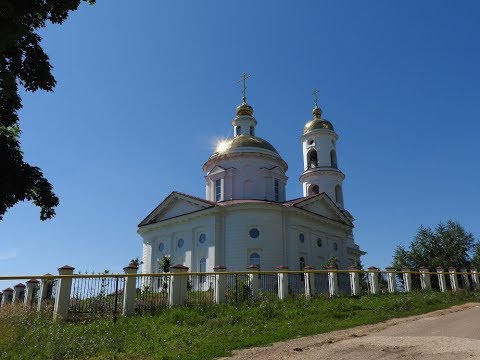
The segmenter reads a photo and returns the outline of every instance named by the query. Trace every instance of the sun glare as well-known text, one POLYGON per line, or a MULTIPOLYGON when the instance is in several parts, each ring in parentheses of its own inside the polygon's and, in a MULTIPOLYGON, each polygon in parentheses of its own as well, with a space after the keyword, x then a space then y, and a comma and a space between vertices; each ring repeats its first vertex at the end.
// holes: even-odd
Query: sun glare
POLYGON ((216 152, 222 153, 226 151, 228 148, 228 141, 226 140, 222 140, 217 143, 216 152))

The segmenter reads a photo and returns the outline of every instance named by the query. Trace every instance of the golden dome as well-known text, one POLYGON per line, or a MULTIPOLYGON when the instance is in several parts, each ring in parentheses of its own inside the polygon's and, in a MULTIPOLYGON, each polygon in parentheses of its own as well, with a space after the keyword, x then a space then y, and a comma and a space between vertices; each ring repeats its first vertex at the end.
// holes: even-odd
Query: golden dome
POLYGON ((252 116, 253 114, 253 108, 245 102, 241 102, 243 103, 237 107, 236 110, 236 114, 237 116, 244 115, 252 116))
POLYGON ((218 145, 213 155, 217 155, 230 152, 233 150, 241 148, 258 148, 268 150, 274 153, 279 156, 277 150, 267 141, 261 138, 255 136, 249 135, 238 135, 233 138, 223 141, 218 145))
POLYGON ((334 127, 333 127, 332 123, 325 119, 313 119, 304 126, 303 132, 304 134, 311 131, 321 129, 325 129, 329 130, 334 131, 334 127))

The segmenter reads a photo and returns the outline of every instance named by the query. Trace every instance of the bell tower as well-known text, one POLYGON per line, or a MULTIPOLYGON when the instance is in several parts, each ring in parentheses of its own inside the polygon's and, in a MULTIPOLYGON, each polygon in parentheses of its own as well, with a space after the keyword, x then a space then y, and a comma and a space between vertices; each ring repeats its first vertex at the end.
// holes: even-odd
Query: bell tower
POLYGON ((327 120, 322 118, 322 111, 318 106, 317 90, 313 90, 314 100, 313 119, 305 125, 301 139, 303 154, 304 169, 300 179, 303 189, 303 196, 308 196, 324 192, 336 203, 339 208, 344 209, 344 205, 342 183, 345 177, 338 167, 336 145, 339 136, 334 130, 332 123, 327 120))

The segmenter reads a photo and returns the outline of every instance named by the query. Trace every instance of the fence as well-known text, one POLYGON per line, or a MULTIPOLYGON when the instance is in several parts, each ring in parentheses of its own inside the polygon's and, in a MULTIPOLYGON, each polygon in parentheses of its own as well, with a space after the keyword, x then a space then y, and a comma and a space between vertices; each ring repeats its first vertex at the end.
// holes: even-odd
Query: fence
MULTIPOLYGON (((213 272, 188 272, 188 268, 181 265, 171 266, 171 273, 139 274, 137 266, 129 265, 123 274, 73 275, 74 269, 68 265, 58 269, 59 275, 48 274, 36 277, 0 292, 0 307, 12 304, 22 304, 39 310, 53 308, 53 318, 76 321, 111 315, 115 322, 119 315, 133 315, 139 313, 159 311, 174 306, 200 306, 223 303, 236 304, 291 298, 310 298, 318 296, 358 296, 366 294, 374 294, 400 292, 409 292, 414 290, 451 291, 480 290, 479 276, 476 269, 456 271, 453 267, 446 270, 439 268, 433 272, 425 268, 414 271, 407 269, 396 271, 392 268, 388 268, 383 271, 373 267, 363 270, 354 269, 340 270, 333 268, 317 270, 307 266, 301 271, 291 271, 281 266, 275 271, 261 271, 253 265, 243 272, 227 272, 227 268, 220 266, 215 267, 213 272)), ((0 277, 0 280, 24 279, 29 277, 0 277)))

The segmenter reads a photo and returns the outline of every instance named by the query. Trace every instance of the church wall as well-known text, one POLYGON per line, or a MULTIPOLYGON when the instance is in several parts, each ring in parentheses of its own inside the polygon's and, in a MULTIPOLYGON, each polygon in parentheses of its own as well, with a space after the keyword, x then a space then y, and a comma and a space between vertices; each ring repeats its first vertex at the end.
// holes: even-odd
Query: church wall
POLYGON ((226 265, 229 270, 244 270, 250 263, 249 258, 252 253, 256 253, 260 255, 260 261, 261 269, 268 270, 273 270, 278 265, 282 264, 283 252, 283 248, 282 213, 280 208, 273 208, 269 209, 264 207, 241 209, 237 208, 228 210, 225 216, 225 251, 226 265), (259 234, 257 238, 252 238, 249 231, 254 228, 259 230, 259 234))
POLYGON ((317 269, 320 269, 322 265, 326 263, 331 256, 337 257, 339 261, 338 266, 344 269, 350 265, 347 254, 346 245, 346 234, 335 226, 324 223, 320 223, 309 217, 298 214, 292 214, 287 221, 287 233, 288 265, 290 269, 296 270, 300 270, 300 257, 304 257, 306 265, 312 266, 317 269), (300 239, 300 234, 303 234, 304 243, 300 239))
POLYGON ((171 218, 188 213, 190 213, 202 209, 202 207, 198 205, 185 201, 176 201, 173 207, 160 214, 157 218, 158 220, 163 219, 167 219, 171 218))

